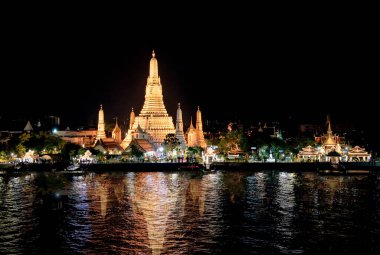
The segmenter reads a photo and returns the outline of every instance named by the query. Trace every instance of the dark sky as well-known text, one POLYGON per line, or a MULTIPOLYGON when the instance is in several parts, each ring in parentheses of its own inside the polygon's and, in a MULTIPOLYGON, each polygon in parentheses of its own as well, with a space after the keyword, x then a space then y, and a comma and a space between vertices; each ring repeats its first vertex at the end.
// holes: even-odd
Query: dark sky
MULTIPOLYGON (((121 119, 126 119, 132 106, 139 112, 143 103, 149 64, 152 48, 156 51, 163 88, 165 104, 169 113, 174 117, 177 103, 181 101, 185 120, 188 121, 190 113, 195 115, 196 106, 200 105, 205 118, 227 120, 284 120, 290 117, 309 122, 324 122, 326 113, 331 113, 332 118, 340 122, 365 122, 370 126, 378 110, 377 95, 373 90, 378 83, 378 58, 375 54, 375 31, 371 30, 369 20, 360 19, 350 14, 346 17, 338 16, 334 13, 296 16, 289 14, 256 17, 256 12, 232 15, 210 13, 192 13, 183 17, 181 11, 161 22, 160 14, 149 20, 149 14, 129 19, 119 14, 115 15, 89 12, 72 13, 43 13, 16 14, 2 23, 1 71, 1 102, 0 115, 24 116, 57 115, 70 124, 83 124, 96 119, 99 104, 103 104, 107 120, 117 116, 121 119)), ((128 16, 134 11, 130 10, 123 15, 128 16)))

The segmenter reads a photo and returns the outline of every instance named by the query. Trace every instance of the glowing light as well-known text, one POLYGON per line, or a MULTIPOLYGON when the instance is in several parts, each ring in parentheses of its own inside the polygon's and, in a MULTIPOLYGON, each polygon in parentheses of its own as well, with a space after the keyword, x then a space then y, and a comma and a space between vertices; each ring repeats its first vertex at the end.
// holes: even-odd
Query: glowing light
POLYGON ((54 128, 53 131, 54 135, 55 134, 58 132, 57 128, 54 128))

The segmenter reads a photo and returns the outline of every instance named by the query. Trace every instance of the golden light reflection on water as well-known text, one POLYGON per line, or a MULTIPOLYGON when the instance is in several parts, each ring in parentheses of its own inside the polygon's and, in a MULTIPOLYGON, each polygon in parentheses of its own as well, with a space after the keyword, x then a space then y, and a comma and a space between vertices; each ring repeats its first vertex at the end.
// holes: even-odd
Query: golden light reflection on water
MULTIPOLYGON (((322 228, 332 233, 344 223, 352 223, 352 217, 367 210, 352 211, 352 207, 364 208, 372 193, 368 192, 367 177, 318 176, 314 173, 294 173, 267 171, 265 172, 218 172, 206 174, 185 172, 165 173, 132 172, 122 173, 87 174, 66 180, 67 185, 63 191, 69 198, 69 202, 65 206, 65 213, 59 217, 53 216, 49 221, 56 222, 57 231, 49 231, 47 237, 56 239, 63 253, 83 253, 91 254, 113 252, 121 254, 215 254, 225 252, 226 242, 230 242, 226 248, 241 254, 249 253, 252 244, 264 253, 297 253, 303 250, 301 246, 292 251, 290 247, 298 244, 291 240, 313 240, 322 228), (266 245, 260 246, 264 239, 266 245), (306 231, 301 226, 307 226, 306 231)), ((12 248, 16 251, 15 245, 22 247, 23 237, 40 238, 37 243, 45 241, 38 233, 43 220, 38 214, 38 207, 33 207, 34 191, 38 189, 33 183, 35 176, 30 175, 21 177, 0 177, 0 232, 6 242, 4 247, 0 247, 0 253, 12 248), (27 224, 35 232, 18 234, 15 229, 21 233, 27 224)))
POLYGON ((136 176, 135 181, 135 188, 133 193, 130 193, 130 198, 135 212, 142 214, 147 226, 149 245, 152 250, 152 254, 160 254, 165 240, 165 232, 169 215, 173 212, 176 207, 177 202, 180 190, 178 189, 169 189, 171 178, 168 179, 164 174, 159 174, 141 173, 136 176))
MULTIPOLYGON (((173 244, 177 245, 173 239, 173 232, 183 232, 182 237, 196 228, 196 220, 191 227, 189 220, 198 219, 204 216, 205 210, 207 210, 205 203, 206 197, 206 188, 214 200, 216 190, 212 183, 216 184, 220 178, 214 175, 209 175, 204 177, 200 174, 196 174, 193 178, 184 178, 183 174, 173 173, 169 174, 159 173, 129 173, 122 175, 104 175, 100 174, 79 183, 87 182, 87 195, 91 212, 90 221, 95 223, 92 228, 94 236, 104 232, 104 229, 97 229, 99 218, 106 222, 112 221, 121 217, 128 220, 125 225, 126 231, 120 234, 127 239, 135 239, 132 243, 138 247, 148 245, 150 251, 154 254, 161 254, 170 251, 173 244), (114 207, 125 209, 118 212, 121 215, 114 215, 114 207), (181 223, 187 224, 183 230, 181 223), (168 241, 167 236, 170 237, 168 241)), ((214 202, 209 204, 210 213, 215 213, 213 208, 219 204, 214 202)), ((190 241, 185 241, 181 243, 183 247, 187 247, 191 246, 190 241)), ((81 188, 78 192, 84 192, 81 188)), ((119 222, 115 224, 123 224, 119 222)), ((129 242, 132 240, 125 240, 129 242)))

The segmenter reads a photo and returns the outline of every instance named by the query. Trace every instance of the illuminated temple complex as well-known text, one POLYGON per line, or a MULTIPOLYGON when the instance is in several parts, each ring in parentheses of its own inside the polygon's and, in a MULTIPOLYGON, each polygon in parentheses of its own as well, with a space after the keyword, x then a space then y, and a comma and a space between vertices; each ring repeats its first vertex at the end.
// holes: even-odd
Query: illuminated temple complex
POLYGON ((371 156, 365 149, 358 146, 352 148, 343 142, 345 141, 332 131, 330 118, 328 115, 327 120, 327 132, 321 136, 315 137, 315 142, 318 146, 314 147, 309 145, 301 150, 298 154, 298 158, 302 161, 330 161, 331 155, 338 156, 341 161, 370 161, 371 156), (341 149, 344 147, 346 149, 341 149))
POLYGON ((105 116, 103 107, 101 104, 98 115, 98 130, 74 131, 57 131, 56 135, 67 141, 75 143, 83 147, 92 147, 104 153, 115 154, 121 154, 129 146, 133 144, 145 153, 154 152, 159 148, 168 134, 174 134, 180 143, 180 147, 184 151, 187 146, 192 147, 198 146, 205 148, 206 144, 204 137, 201 113, 199 107, 196 114, 196 127, 191 123, 188 132, 184 133, 184 127, 181 108, 179 102, 177 110, 175 126, 172 118, 167 111, 163 99, 163 90, 158 70, 158 63, 154 50, 150 61, 149 72, 145 92, 145 100, 140 114, 136 116, 133 108, 132 108, 126 133, 125 134, 119 126, 117 120, 111 134, 107 134, 105 126, 105 116))

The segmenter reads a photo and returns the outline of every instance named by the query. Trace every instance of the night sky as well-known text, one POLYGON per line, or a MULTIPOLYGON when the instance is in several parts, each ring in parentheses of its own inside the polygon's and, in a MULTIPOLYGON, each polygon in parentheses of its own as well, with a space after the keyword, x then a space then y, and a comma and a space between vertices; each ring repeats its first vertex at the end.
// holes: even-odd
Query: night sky
POLYGON ((253 121, 297 119, 302 122, 320 123, 325 121, 327 112, 331 114, 333 121, 347 123, 371 125, 378 109, 374 87, 378 82, 375 72, 378 68, 373 64, 378 61, 374 54, 374 34, 363 21, 325 16, 297 17, 289 16, 257 18, 254 14, 232 18, 225 15, 191 14, 180 20, 181 12, 162 23, 158 16, 151 20, 142 15, 137 19, 112 18, 111 12, 106 15, 79 13, 73 14, 29 15, 25 17, 21 14, 2 23, 1 69, 1 94, 6 96, 1 101, 0 116, 31 116, 54 115, 61 116, 62 121, 71 125, 85 124, 96 120, 100 103, 104 105, 106 119, 110 120, 115 116, 126 120, 133 105, 138 113, 142 108, 152 49, 156 51, 166 107, 170 115, 175 116, 177 102, 181 102, 185 121, 188 122, 191 113, 195 117, 196 105, 200 106, 205 119, 253 121))

